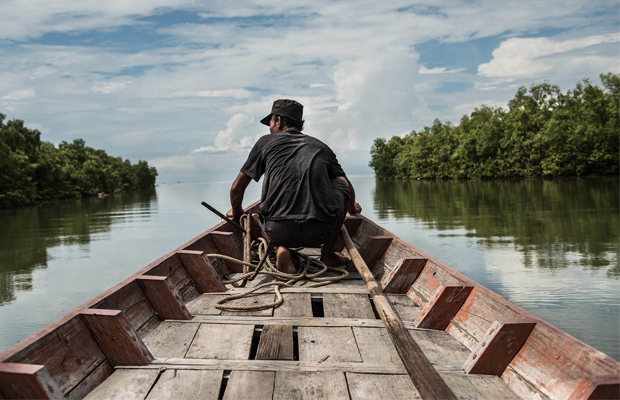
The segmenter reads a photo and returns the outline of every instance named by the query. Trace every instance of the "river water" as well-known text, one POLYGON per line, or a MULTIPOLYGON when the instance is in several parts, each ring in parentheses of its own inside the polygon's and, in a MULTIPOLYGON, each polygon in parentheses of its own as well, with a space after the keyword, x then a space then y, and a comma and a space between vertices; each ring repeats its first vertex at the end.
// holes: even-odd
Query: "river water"
MULTIPOLYGON (((478 182, 474 181, 415 181, 377 182, 370 175, 351 178, 365 215, 407 241, 467 276, 570 334, 620 361, 619 178, 604 178, 478 182)), ((152 190, 78 201, 49 203, 30 208, 0 211, 0 351, 4 350, 217 223, 219 219, 199 204, 203 199, 222 211, 228 210, 229 182, 162 185, 152 190)), ((260 185, 252 182, 246 195, 246 205, 260 197, 260 185)))

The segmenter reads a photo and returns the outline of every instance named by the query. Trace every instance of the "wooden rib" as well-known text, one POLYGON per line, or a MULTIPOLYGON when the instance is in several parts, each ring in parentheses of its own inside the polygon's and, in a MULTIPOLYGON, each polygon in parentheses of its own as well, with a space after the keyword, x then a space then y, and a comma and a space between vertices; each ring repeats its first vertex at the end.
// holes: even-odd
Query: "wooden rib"
POLYGON ((376 308, 398 352, 413 383, 423 399, 456 399, 456 397, 431 364, 392 309, 387 298, 383 293, 380 286, 373 277, 346 230, 344 227, 341 231, 341 236, 358 271, 363 278, 370 293, 376 308))
POLYGON ((177 253, 186 270, 200 293, 220 292, 224 292, 227 290, 218 273, 207 258, 205 256, 203 251, 179 250, 177 253))
POLYGON ((261 334, 256 356, 256 360, 294 360, 293 347, 293 329, 292 325, 265 325, 261 334))
POLYGON ((458 283, 442 284, 431 299, 426 305, 414 323, 416 327, 438 330, 445 330, 450 322, 458 312, 465 301, 472 291, 473 286, 468 286, 458 283))
MULTIPOLYGON (((353 236, 355 232, 363 221, 363 218, 358 216, 347 216, 344 222, 345 227, 351 236, 353 236)), ((346 248, 339 234, 333 248, 337 251, 341 251, 346 248)))
POLYGON ((192 318, 191 314, 187 309, 183 301, 168 281, 168 277, 144 275, 136 279, 142 288, 147 298, 162 320, 170 319, 187 320, 192 318))
POLYGON ((587 377, 582 379, 577 389, 573 393, 570 398, 570 400, 579 400, 610 399, 620 399, 620 376, 616 375, 609 375, 607 376, 603 376, 587 377))
MULTIPOLYGON (((243 251, 240 245, 237 241, 237 237, 231 232, 211 232, 210 235, 213 242, 217 248, 219 253, 239 260, 243 260, 243 251)), ((241 264, 226 260, 225 261, 230 271, 239 273, 243 272, 243 268, 241 264)))
POLYGON ((89 309, 84 311, 81 315, 96 341, 99 346, 112 366, 125 365, 147 365, 153 358, 148 349, 129 322, 122 311, 116 310, 89 309))
POLYGON ((382 284, 383 293, 402 294, 406 294, 428 262, 428 259, 423 257, 402 257, 382 284))
POLYGON ((0 363, 0 390, 4 396, 9 399, 63 399, 65 398, 60 388, 43 365, 36 365, 12 363, 0 363))
POLYGON ((392 242, 394 237, 386 236, 370 236, 361 249, 360 253, 362 258, 369 269, 372 269, 375 265, 377 261, 386 251, 392 242))
POLYGON ((463 368, 468 374, 480 374, 501 376, 510 363, 526 341, 536 324, 536 321, 529 319, 503 319, 495 322, 470 355, 463 368))

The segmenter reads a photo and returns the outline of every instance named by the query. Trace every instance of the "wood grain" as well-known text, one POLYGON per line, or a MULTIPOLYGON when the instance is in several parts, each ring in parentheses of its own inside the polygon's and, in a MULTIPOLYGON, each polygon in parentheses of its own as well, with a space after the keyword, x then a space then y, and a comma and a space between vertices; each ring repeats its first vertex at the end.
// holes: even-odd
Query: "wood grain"
MULTIPOLYGON (((403 365, 399 355, 391 340, 391 339, 385 328, 366 328, 354 327, 353 330, 358 348, 364 363, 383 364, 390 364, 403 365)), ((411 383, 410 379, 407 380, 411 383)))
POLYGON ((323 296, 323 300, 324 316, 327 318, 354 318, 371 319, 375 317, 368 295, 369 294, 352 294, 326 293, 323 296))
POLYGON ((0 390, 8 399, 65 399, 62 391, 55 380, 51 376, 45 367, 41 365, 19 364, 0 363, 0 390))
POLYGON ((280 371, 276 373, 273 400, 321 399, 340 400, 338 399, 348 400, 349 396, 345 377, 343 372, 300 372, 280 371))
POLYGON ((421 312, 422 308, 416 305, 410 298, 405 295, 400 295, 388 294, 387 296, 388 300, 394 311, 401 321, 415 321, 415 320, 421 312))
POLYGON ((275 377, 275 372, 253 371, 232 371, 229 378, 223 398, 223 400, 237 400, 241 399, 264 400, 271 400, 273 396, 275 377))
POLYGON ((168 319, 187 320, 192 318, 191 314, 187 309, 184 302, 180 296, 170 283, 168 278, 163 276, 155 276, 143 275, 137 279, 147 298, 157 313, 160 319, 164 320, 168 319))
POLYGON ((187 358, 213 359, 226 360, 248 360, 254 329, 254 325, 229 325, 207 324, 201 324, 195 337, 186 355, 187 358))
POLYGON ((212 295, 202 294, 186 303, 187 310, 194 316, 201 315, 220 315, 222 311, 214 307, 214 304, 221 299, 229 295, 228 294, 216 295, 212 295))
POLYGON ((145 273, 142 275, 153 276, 162 276, 167 278, 167 281, 176 292, 180 295, 183 300, 187 300, 199 294, 191 278, 180 259, 176 251, 162 259, 145 273))
POLYGON ((80 400, 82 399, 114 373, 114 369, 107 360, 103 362, 68 393, 67 393, 66 397, 71 400, 80 400))
POLYGON ((182 323, 167 321, 161 321, 147 331, 141 333, 143 341, 150 351, 156 357, 184 357, 188 349, 194 338, 199 327, 199 323, 182 323))
POLYGON ((159 369, 118 369, 110 377, 86 396, 85 400, 143 400, 153 385, 160 373, 159 369))
POLYGON ((414 322, 415 327, 439 330, 445 330, 453 318, 458 312, 465 301, 473 289, 473 286, 468 286, 458 283, 446 283, 441 285, 434 295, 422 310, 414 322))
MULTIPOLYGON (((271 293, 266 294, 252 294, 247 297, 242 298, 231 301, 226 303, 227 305, 240 306, 250 306, 262 304, 270 303, 274 302, 275 298, 275 294, 271 293)), ((273 315, 273 308, 269 308, 263 310, 241 311, 223 310, 221 316, 262 316, 269 317, 273 315)))
POLYGON ((288 293, 282 297, 284 297, 284 302, 279 307, 275 308, 273 313, 274 317, 313 317, 312 308, 311 293, 288 293))
POLYGON ((114 310, 122 310, 134 329, 137 330, 152 317, 156 313, 136 281, 132 281, 121 287, 90 308, 114 310))
POLYGON ((360 253, 368 268, 372 270, 376 263, 379 258, 382 257, 392 242, 394 237, 386 236, 370 236, 361 247, 360 253))
POLYGON ((402 257, 393 269, 382 282, 382 289, 384 293, 402 294, 406 294, 412 285, 428 262, 428 259, 421 257, 402 257))
MULTIPOLYGON (((243 248, 242 244, 234 233, 230 232, 213 232, 210 234, 213 242, 217 248, 219 253, 239 260, 243 260, 243 248)), ((243 272, 243 268, 241 264, 225 260, 229 270, 232 272, 236 272, 240 273, 243 272)))
POLYGON ((147 398, 149 400, 162 400, 193 399, 217 400, 219 395, 222 379, 223 371, 203 370, 178 370, 167 370, 163 372, 152 389, 147 398))
POLYGON ((329 356, 329 362, 362 362, 362 360, 352 331, 350 327, 300 327, 298 329, 299 357, 300 361, 320 361, 324 356, 329 356))
POLYGON ((616 375, 609 375, 607 376, 585 377, 579 384, 577 388, 570 397, 570 400, 585 400, 589 399, 593 400, 598 399, 620 399, 620 376, 616 375))
POLYGON ((209 260, 205 256, 203 251, 180 250, 177 253, 187 272, 193 281, 197 289, 200 293, 219 292, 223 292, 227 290, 218 273, 209 260))
POLYGON ((417 400, 421 398, 411 381, 406 375, 379 375, 351 373, 346 373, 346 377, 350 394, 352 400, 380 399, 401 400, 417 400))
POLYGON ((447 374, 441 374, 442 377, 459 399, 499 400, 497 399, 508 400, 519 400, 519 397, 509 389, 503 381, 498 376, 482 375, 469 375, 447 374))
POLYGON ((293 327, 290 325, 265 325, 261 334, 256 355, 256 360, 294 360, 293 337, 293 327))

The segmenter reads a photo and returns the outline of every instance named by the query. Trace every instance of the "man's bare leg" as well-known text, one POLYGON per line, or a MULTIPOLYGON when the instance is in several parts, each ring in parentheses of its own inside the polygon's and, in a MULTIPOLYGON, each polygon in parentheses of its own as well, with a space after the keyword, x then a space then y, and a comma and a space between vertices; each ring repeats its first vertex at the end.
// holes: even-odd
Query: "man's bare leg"
POLYGON ((278 270, 284 273, 291 274, 296 274, 297 272, 292 261, 292 257, 290 251, 287 247, 281 246, 277 246, 276 251, 276 266, 278 270))
POLYGON ((341 255, 335 253, 336 250, 340 251, 342 249, 336 249, 335 246, 338 240, 340 233, 340 231, 346 217, 346 212, 344 216, 339 222, 338 227, 337 234, 329 240, 322 246, 321 253, 321 261, 326 265, 330 267, 335 267, 347 265, 350 261, 350 259, 341 255))

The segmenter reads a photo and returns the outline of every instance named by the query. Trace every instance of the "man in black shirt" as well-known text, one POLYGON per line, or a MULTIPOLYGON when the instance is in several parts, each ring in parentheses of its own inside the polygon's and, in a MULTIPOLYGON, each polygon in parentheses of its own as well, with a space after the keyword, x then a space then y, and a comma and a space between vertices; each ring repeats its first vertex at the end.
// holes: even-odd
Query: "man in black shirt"
POLYGON ((288 247, 318 247, 322 245, 321 260, 328 266, 345 265, 350 260, 335 253, 334 246, 347 212, 352 214, 361 212, 361 207, 355 201, 355 192, 331 149, 316 138, 303 134, 303 105, 293 100, 276 100, 269 115, 260 122, 269 126, 271 134, 263 136, 256 142, 230 190, 232 209, 227 213, 236 220, 243 214, 242 202, 245 190, 252 179, 257 181, 264 175, 259 217, 261 229, 277 246, 277 269, 287 273, 295 273, 288 247))

